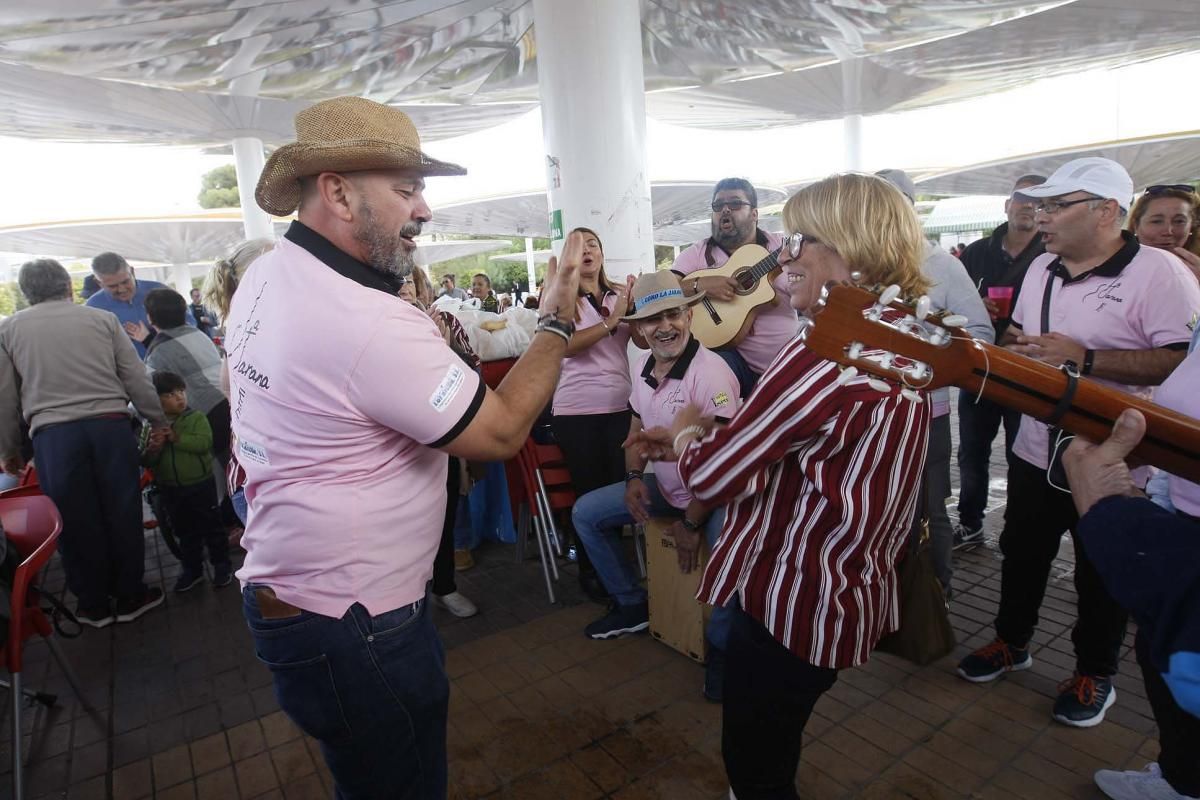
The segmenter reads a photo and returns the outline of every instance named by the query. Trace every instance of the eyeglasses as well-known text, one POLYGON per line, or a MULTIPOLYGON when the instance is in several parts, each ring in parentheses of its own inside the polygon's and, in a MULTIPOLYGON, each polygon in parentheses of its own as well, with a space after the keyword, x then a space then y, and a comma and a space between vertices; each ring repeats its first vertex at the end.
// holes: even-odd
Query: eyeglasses
POLYGON ((1036 213, 1052 216, 1056 214, 1064 208, 1078 204, 1104 199, 1092 196, 1069 201, 1062 201, 1048 200, 1040 202, 1035 208, 1036 213))
POLYGON ((712 211, 717 214, 727 207, 730 211, 737 212, 744 208, 752 206, 748 201, 734 199, 736 200, 718 201, 714 201, 711 206, 712 211))
POLYGON ((679 307, 667 310, 646 318, 639 320, 639 324, 652 325, 656 325, 663 320, 674 322, 680 319, 686 311, 686 307, 679 307))
POLYGON ((803 233, 796 232, 785 237, 778 252, 781 255, 785 253, 789 255, 792 260, 799 258, 806 242, 814 243, 818 242, 815 238, 810 236, 806 237, 803 233))
POLYGON ((1169 185, 1156 185, 1148 186, 1145 190, 1145 194, 1150 195, 1155 195, 1164 194, 1170 191, 1176 191, 1194 194, 1196 190, 1191 184, 1171 184, 1169 185))

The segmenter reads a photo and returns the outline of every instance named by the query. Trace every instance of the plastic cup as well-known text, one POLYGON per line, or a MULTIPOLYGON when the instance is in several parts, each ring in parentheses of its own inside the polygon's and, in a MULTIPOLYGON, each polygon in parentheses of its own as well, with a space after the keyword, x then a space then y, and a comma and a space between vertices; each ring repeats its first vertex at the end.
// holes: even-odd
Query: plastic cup
POLYGON ((994 319, 1005 319, 1009 317, 1011 313, 1011 307, 1013 292, 1013 287, 989 287, 987 291, 988 299, 994 303, 997 309, 994 319))

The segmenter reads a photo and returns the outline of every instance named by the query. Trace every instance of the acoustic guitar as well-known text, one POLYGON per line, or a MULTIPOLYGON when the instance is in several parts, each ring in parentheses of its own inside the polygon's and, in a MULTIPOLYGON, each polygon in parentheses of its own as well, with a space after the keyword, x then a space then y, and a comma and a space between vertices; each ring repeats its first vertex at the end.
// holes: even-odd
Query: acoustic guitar
POLYGON ((694 306, 691 332, 706 348, 713 349, 737 345, 748 335, 755 316, 762 306, 775 302, 776 296, 771 281, 779 274, 778 251, 770 252, 758 244, 747 244, 737 249, 722 267, 693 271, 683 278, 682 282, 711 277, 732 278, 738 284, 733 301, 719 301, 709 296, 694 306))
POLYGON ((1117 417, 1126 408, 1135 408, 1146 417, 1146 435, 1132 453, 1133 460, 1153 465, 1191 481, 1200 483, 1200 421, 1166 408, 1142 398, 974 338, 960 329, 966 318, 940 314, 927 315, 927 298, 915 304, 898 303, 899 287, 870 290, 856 286, 832 284, 824 288, 812 318, 802 317, 800 336, 808 348, 827 359, 903 387, 914 402, 921 400, 915 389, 934 389, 950 385, 1097 442, 1108 438, 1117 417), (890 322, 881 317, 887 308, 900 312, 903 317, 890 322))

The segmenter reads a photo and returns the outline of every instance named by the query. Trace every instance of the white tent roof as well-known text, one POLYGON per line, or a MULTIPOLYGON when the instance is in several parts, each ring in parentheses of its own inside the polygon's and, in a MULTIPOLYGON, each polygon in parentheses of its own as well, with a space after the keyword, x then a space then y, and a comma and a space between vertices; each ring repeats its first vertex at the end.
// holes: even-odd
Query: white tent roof
POLYGON ((936 202, 928 214, 922 220, 925 233, 930 235, 945 233, 989 230, 1006 221, 1004 209, 1005 196, 970 196, 944 199, 936 202))
POLYGON ((1137 189, 1160 183, 1176 183, 1200 179, 1200 130, 1142 138, 1090 144, 1078 147, 1016 156, 914 178, 919 190, 929 194, 1008 194, 1015 180, 1023 174, 1040 174, 1048 176, 1059 166, 1074 158, 1097 156, 1115 160, 1128 170, 1137 189))
MULTIPOLYGON (((297 104, 351 93, 406 106, 427 139, 461 134, 517 116, 539 102, 532 0, 366 0, 352 4, 292 0, 143 0, 136 3, 58 0, 52 4, 7 3, 0 6, 0 62, 10 65, 0 83, 6 130, 17 136, 100 141, 227 143, 231 126, 260 132, 269 144, 291 136, 289 121, 297 104), (262 101, 212 101, 205 95, 231 96, 239 82, 257 83, 262 101), (146 87, 201 95, 196 101, 144 91, 146 87), (101 92, 96 81, 121 83, 122 88, 101 92), (57 81, 54 75, 84 78, 83 83, 57 81)), ((976 96, 1041 78, 1194 51, 1200 46, 1200 11, 1195 0, 987 0, 907 0, 903 2, 798 0, 788 3, 747 0, 733 7, 725 0, 642 0, 642 35, 648 115, 665 122, 712 128, 753 128, 921 107, 976 96)))
MULTIPOLYGON (((433 220, 424 228, 431 232, 517 236, 540 238, 549 238, 549 213, 545 190, 532 191, 438 206, 433 220)), ((651 184, 651 201, 656 244, 679 244, 685 242, 662 238, 659 232, 669 226, 672 231, 683 223, 699 221, 695 234, 688 234, 687 244, 708 235, 713 181, 699 182, 658 182, 651 184)), ((778 203, 787 198, 784 190, 773 187, 756 185, 760 206, 778 203)), ((564 224, 570 229, 578 224, 596 226, 586 221, 564 220, 564 224)))
MULTIPOLYGON (((207 264, 229 253, 245 236, 239 210, 220 210, 181 217, 66 221, 0 229, 0 251, 51 256, 64 259, 89 259, 102 251, 118 252, 132 262, 159 264, 207 264)), ((511 247, 511 240, 458 240, 454 241, 419 241, 416 256, 417 263, 425 266, 460 257, 511 247)), ((289 224, 289 220, 275 220, 276 235, 282 235, 289 224)))

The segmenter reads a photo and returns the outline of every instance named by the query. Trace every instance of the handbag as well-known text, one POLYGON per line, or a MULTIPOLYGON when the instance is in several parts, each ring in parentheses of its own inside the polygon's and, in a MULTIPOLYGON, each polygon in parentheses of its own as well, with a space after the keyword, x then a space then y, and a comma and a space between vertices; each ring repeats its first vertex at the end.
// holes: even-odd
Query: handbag
POLYGON ((952 652, 956 643, 954 632, 949 620, 948 607, 941 584, 935 573, 930 542, 928 518, 924 513, 916 543, 897 566, 900 602, 900 625, 898 629, 879 640, 876 649, 923 666, 952 652))

